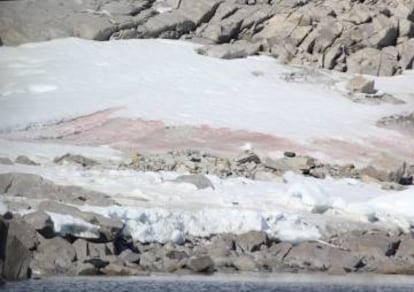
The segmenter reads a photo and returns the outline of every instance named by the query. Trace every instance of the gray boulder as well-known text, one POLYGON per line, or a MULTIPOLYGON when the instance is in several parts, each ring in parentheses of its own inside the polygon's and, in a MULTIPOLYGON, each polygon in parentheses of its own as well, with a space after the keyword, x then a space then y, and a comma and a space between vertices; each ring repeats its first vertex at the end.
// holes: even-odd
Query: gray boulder
POLYGON ((125 250, 119 254, 118 258, 124 262, 135 263, 139 263, 140 257, 140 255, 139 254, 134 252, 129 249, 127 249, 125 250))
POLYGON ((249 56, 258 54, 262 46, 260 43, 253 43, 244 40, 240 40, 230 44, 224 44, 213 46, 208 46, 202 47, 196 50, 199 54, 217 58, 226 59, 230 59, 243 58, 249 56))
POLYGON ((314 242, 305 242, 293 247, 284 258, 283 260, 289 267, 301 269, 319 271, 340 270, 348 272, 353 271, 359 262, 360 258, 353 256, 350 252, 318 243, 314 242))
POLYGON ((28 165, 37 166, 41 164, 37 163, 26 156, 24 155, 20 155, 15 159, 15 163, 20 164, 24 164, 28 165))
POLYGON ((356 76, 350 80, 348 86, 351 91, 352 92, 357 93, 372 94, 376 93, 375 86, 375 81, 373 80, 369 80, 362 76, 356 76))
POLYGON ((235 240, 236 246, 242 250, 240 251, 247 252, 253 252, 260 249, 262 245, 267 246, 268 244, 268 237, 266 233, 261 231, 251 231, 237 236, 235 240))
POLYGON ((202 255, 198 256, 194 256, 188 259, 187 263, 187 267, 193 271, 199 273, 212 272, 214 268, 214 263, 210 256, 205 255, 202 255))
POLYGON ((258 270, 258 267, 253 257, 249 255, 245 255, 246 254, 243 255, 232 257, 232 264, 238 271, 249 272, 253 272, 258 270))
POLYGON ((361 170, 361 174, 368 176, 380 181, 385 182, 393 182, 406 185, 412 184, 413 178, 412 174, 409 173, 407 163, 399 159, 388 154, 381 154, 373 159, 370 163, 369 166, 361 170))
POLYGON ((90 168, 99 164, 96 160, 91 159, 81 155, 68 153, 62 156, 58 157, 57 156, 54 160, 55 163, 60 164, 76 164, 86 168, 90 168))
MULTIPOLYGON (((35 230, 28 224, 19 217, 14 217, 12 220, 8 221, 8 229, 6 243, 4 251, 4 260, 3 275, 6 280, 19 280, 28 279, 31 274, 30 266, 32 258, 32 252, 37 246, 39 242, 35 230)), ((2 237, 5 233, 5 226, 3 221, 2 224, 2 237)))
POLYGON ((396 252, 395 256, 403 259, 414 264, 414 238, 413 234, 405 234, 401 239, 400 243, 396 252))
POLYGON ((20 173, 4 173, 0 175, 0 192, 6 193, 10 196, 19 196, 31 199, 46 199, 80 205, 87 203, 91 205, 104 206, 114 205, 115 203, 108 195, 101 193, 84 189, 77 186, 61 186, 56 184, 51 181, 34 174, 20 173))
POLYGON ((298 171, 307 172, 311 169, 315 167, 315 160, 312 158, 305 156, 296 156, 292 157, 285 157, 278 159, 276 159, 266 158, 263 163, 267 168, 269 168, 280 171, 284 172, 287 171, 298 171))
POLYGON ((38 247, 34 255, 34 259, 32 265, 33 272, 39 275, 61 275, 66 273, 73 269, 73 263, 76 258, 76 253, 75 249, 69 242, 64 239, 60 237, 54 237, 56 238, 42 240, 41 244, 38 247))
POLYGON ((204 175, 182 175, 175 178, 177 179, 172 180, 172 182, 181 183, 187 183, 195 185, 198 189, 203 189, 210 188, 214 189, 214 186, 210 180, 204 175))

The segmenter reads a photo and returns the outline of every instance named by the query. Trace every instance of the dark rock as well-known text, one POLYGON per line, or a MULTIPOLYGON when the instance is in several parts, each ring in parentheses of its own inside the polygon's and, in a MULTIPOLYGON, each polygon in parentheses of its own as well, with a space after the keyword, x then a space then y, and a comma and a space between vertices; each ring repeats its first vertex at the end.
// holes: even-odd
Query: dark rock
POLYGON ((296 156, 296 153, 295 152, 291 152, 287 151, 288 152, 284 152, 284 156, 287 157, 292 158, 296 156))

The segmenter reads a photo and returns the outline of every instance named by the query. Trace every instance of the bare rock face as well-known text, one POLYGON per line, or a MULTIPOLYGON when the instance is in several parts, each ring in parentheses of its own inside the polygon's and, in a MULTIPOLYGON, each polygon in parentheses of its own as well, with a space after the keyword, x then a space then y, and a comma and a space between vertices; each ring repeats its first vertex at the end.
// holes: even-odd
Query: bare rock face
POLYGON ((348 71, 355 73, 362 74, 374 75, 379 76, 392 76, 397 71, 398 67, 398 60, 393 56, 389 54, 374 48, 365 48, 358 51, 347 58, 347 63, 348 71))
POLYGON ((38 247, 34 255, 34 259, 32 265, 33 272, 40 275, 45 275, 43 274, 51 275, 64 274, 73 268, 73 263, 76 258, 76 253, 75 249, 69 242, 64 239, 60 237, 56 237, 51 239, 44 239, 38 247))
POLYGON ((28 279, 31 274, 30 266, 32 258, 32 252, 37 246, 39 242, 35 230, 28 224, 19 217, 16 217, 7 222, 1 221, 2 228, 2 239, 4 235, 6 235, 5 246, 2 252, 4 259, 3 275, 6 280, 12 280, 10 281, 28 279))
POLYGON ((261 53, 268 53, 278 58, 284 63, 308 64, 328 69, 375 75, 393 75, 412 66, 410 43, 414 36, 413 0, 341 1, 322 0, 318 2, 312 1, 287 1, 181 0, 156 1, 148 0, 127 1, 105 0, 67 1, 58 0, 23 0, 19 1, 0 1, 0 34, 5 45, 15 45, 30 41, 39 41, 71 36, 102 41, 116 39, 145 38, 192 39, 206 44, 221 44, 217 48, 210 47, 199 50, 203 54, 220 58, 238 58, 261 53), (250 45, 238 43, 246 40, 250 45))

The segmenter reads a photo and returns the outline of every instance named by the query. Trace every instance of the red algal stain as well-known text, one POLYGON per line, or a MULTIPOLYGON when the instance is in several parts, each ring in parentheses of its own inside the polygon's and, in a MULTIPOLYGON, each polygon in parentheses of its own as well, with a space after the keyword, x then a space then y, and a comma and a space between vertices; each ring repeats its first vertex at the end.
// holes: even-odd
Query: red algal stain
POLYGON ((215 153, 232 154, 239 153, 244 145, 248 143, 257 153, 266 154, 270 152, 289 151, 311 155, 317 153, 322 153, 326 160, 337 161, 346 161, 361 164, 366 164, 375 156, 382 152, 388 152, 404 158, 409 157, 414 157, 413 136, 396 142, 394 138, 367 138, 361 143, 336 139, 322 138, 317 138, 306 144, 278 136, 244 130, 225 128, 213 128, 208 125, 194 126, 167 126, 164 122, 157 120, 148 120, 114 117, 113 114, 120 108, 112 108, 106 110, 83 116, 62 123, 46 126, 40 129, 33 129, 0 135, 1 139, 38 142, 57 143, 92 146, 108 145, 116 149, 129 153, 139 152, 144 153, 153 153, 173 150, 196 149, 210 151, 215 153))

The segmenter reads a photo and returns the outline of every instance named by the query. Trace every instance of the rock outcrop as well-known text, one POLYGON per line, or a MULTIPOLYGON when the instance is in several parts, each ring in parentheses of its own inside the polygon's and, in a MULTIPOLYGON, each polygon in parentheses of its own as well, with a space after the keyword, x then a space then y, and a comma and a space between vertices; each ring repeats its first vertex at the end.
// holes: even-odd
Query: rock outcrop
POLYGON ((332 0, 310 1, 293 1, 289 0, 271 1, 200 0, 162 1, 143 0, 129 1, 117 1, 89 0, 78 2, 43 0, 29 1, 0 1, 0 34, 3 45, 17 45, 25 42, 49 40, 54 38, 73 36, 101 41, 116 39, 147 38, 189 39, 207 44, 207 47, 198 49, 201 54, 222 58, 237 58, 258 54, 268 54, 279 58, 282 63, 308 64, 323 68, 356 73, 376 75, 392 75, 413 67, 414 9, 414 0, 336 1, 332 0))

